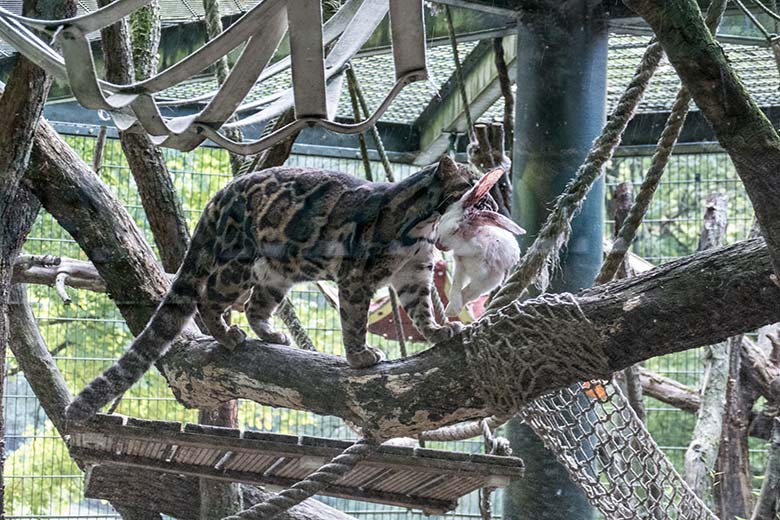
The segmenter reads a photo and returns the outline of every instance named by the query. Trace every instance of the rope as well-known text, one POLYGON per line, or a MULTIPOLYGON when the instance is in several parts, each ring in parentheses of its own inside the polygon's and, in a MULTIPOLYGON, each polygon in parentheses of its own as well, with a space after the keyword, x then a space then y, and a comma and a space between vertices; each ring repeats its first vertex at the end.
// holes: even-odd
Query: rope
POLYGON ((289 298, 285 297, 280 304, 276 312, 283 322, 292 336, 295 343, 300 349, 311 351, 317 350, 309 337, 295 310, 293 305, 289 298))
MULTIPOLYGON (((388 182, 395 182, 395 177, 382 139, 376 125, 372 125, 370 130, 374 140, 375 146, 385 173, 386 178, 388 182)), ((356 75, 353 72, 354 86, 354 91, 363 114, 371 114, 358 79, 356 75)))
MULTIPOLYGON (((348 89, 353 112, 353 118, 356 123, 362 120, 362 118, 356 91, 356 84, 357 80, 350 62, 350 66, 346 70, 346 76, 348 84, 348 89)), ((366 177, 366 180, 373 182, 373 176, 364 133, 357 133, 360 152, 366 177)), ((371 114, 366 111, 366 118, 371 114)))
POLYGON ((599 137, 595 141, 585 161, 556 202, 555 206, 537 237, 507 281, 487 308, 488 312, 504 306, 519 296, 535 281, 541 289, 545 289, 549 282, 549 269, 557 265, 559 249, 568 241, 571 230, 571 220, 581 207, 588 192, 595 181, 601 176, 603 168, 614 152, 628 123, 631 119, 653 74, 657 68, 663 55, 663 50, 659 42, 652 41, 646 50, 632 80, 623 94, 599 137))
POLYGON ((470 111, 463 73, 460 60, 451 12, 449 5, 444 4, 444 7, 449 38, 452 50, 455 67, 455 75, 462 100, 464 113, 466 120, 467 129, 470 141, 475 141, 474 126, 473 120, 470 111))
POLYGON ((375 443, 365 439, 361 439, 303 480, 260 503, 248 509, 227 517, 222 520, 269 520, 297 505, 320 492, 337 481, 354 468, 356 464, 371 454, 378 447, 375 443))
MULTIPOLYGON (((508 439, 494 435, 490 425, 491 419, 486 418, 479 422, 482 428, 485 447, 485 452, 491 455, 509 456, 513 453, 508 439)), ((491 496, 495 488, 487 486, 480 489, 479 494, 479 507, 482 520, 490 520, 492 517, 491 496)))
POLYGON ((492 515, 491 496, 494 489, 490 487, 486 487, 479 490, 479 501, 480 515, 482 520, 492 520, 492 515))
POLYGON ((418 439, 421 441, 444 442, 466 440, 477 436, 484 431, 483 423, 487 422, 488 427, 492 429, 496 429, 508 421, 511 416, 499 417, 493 416, 489 418, 447 426, 433 430, 423 432, 418 435, 418 439))
POLYGON ((431 292, 431 298, 434 310, 436 321, 442 324, 445 324, 449 321, 445 314, 445 309, 439 293, 434 284, 433 289, 431 292))
POLYGON ((494 435, 490 425, 490 419, 487 418, 480 421, 483 433, 483 438, 486 452, 491 455, 505 456, 509 456, 513 453, 509 442, 506 438, 494 435))
MULTIPOLYGON (((626 218, 620 228, 612 247, 605 260, 595 280, 596 285, 608 282, 612 279, 622 263, 653 198, 680 134, 689 110, 692 97, 687 88, 684 86, 679 89, 670 114, 657 144, 651 163, 639 192, 626 218)), ((725 8, 726 0, 717 0, 712 2, 708 9, 705 21, 711 32, 715 32, 725 8)))
POLYGON ((595 281, 596 285, 608 282, 612 279, 622 263, 651 202, 662 177, 682 128, 690 107, 691 96, 687 88, 682 87, 679 91, 658 143, 650 165, 638 194, 627 216, 619 230, 613 245, 600 269, 595 281))

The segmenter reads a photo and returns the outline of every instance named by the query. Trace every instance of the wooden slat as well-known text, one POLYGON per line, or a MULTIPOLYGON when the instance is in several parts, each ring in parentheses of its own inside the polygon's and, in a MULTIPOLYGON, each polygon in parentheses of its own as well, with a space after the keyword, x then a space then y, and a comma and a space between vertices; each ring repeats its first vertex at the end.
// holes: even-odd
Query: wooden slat
MULTIPOLYGON (((313 437, 302 437, 190 424, 101 417, 88 425, 77 425, 70 439, 69 446, 74 457, 93 463, 111 463, 129 467, 252 484, 287 486, 299 481, 351 445, 350 441, 313 437)), ((382 446, 323 494, 422 509, 431 513, 443 512, 455 506, 459 497, 479 487, 504 485, 523 474, 520 459, 397 446, 382 446)))
MULTIPOLYGON (((299 481, 295 479, 289 479, 271 475, 225 470, 217 471, 212 468, 189 464, 157 462, 142 458, 108 453, 79 448, 73 448, 71 452, 73 456, 89 464, 104 464, 109 463, 123 466, 147 469, 185 475, 206 477, 212 479, 230 482, 239 482, 263 486, 268 485, 288 487, 299 481)), ((347 487, 336 484, 329 487, 323 494, 341 498, 359 500, 404 507, 421 509, 429 514, 442 514, 455 508, 458 502, 433 499, 423 496, 411 496, 384 492, 380 490, 347 487)))

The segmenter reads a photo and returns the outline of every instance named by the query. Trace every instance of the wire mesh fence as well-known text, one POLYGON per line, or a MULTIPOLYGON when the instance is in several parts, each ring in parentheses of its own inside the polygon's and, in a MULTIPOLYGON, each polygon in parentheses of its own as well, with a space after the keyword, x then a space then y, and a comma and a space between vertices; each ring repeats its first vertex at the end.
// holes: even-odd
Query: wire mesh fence
MULTIPOLYGON (((65 446, 43 412, 11 356, 5 398, 7 453, 6 473, 8 518, 116 518, 109 505, 93 500, 83 500, 83 475, 69 457, 65 446)), ((28 286, 28 294, 42 334, 51 350, 56 350, 55 359, 72 392, 78 391, 93 377, 112 363, 133 338, 108 295, 71 290, 72 303, 66 307, 53 289, 43 286, 28 286)), ((228 157, 224 150, 202 148, 189 154, 165 149, 166 160, 190 226, 194 225, 209 198, 231 179, 228 157)), ((260 406, 250 402, 241 402, 239 419, 240 427, 281 433, 355 439, 356 434, 337 418, 260 406)), ((343 355, 339 316, 316 287, 303 285, 295 288, 290 295, 300 319, 320 351, 343 355)), ((122 399, 118 413, 152 419, 197 422, 197 412, 185 409, 175 401, 163 378, 157 372, 151 372, 122 399)), ((99 174, 128 210, 150 243, 154 243, 134 182, 117 141, 108 140, 99 174)), ((29 254, 49 254, 87 260, 78 246, 50 215, 41 214, 24 249, 29 254)), ((413 518, 418 516, 403 509, 332 498, 322 498, 327 503, 360 518, 413 518)), ((361 160, 294 155, 287 164, 314 167, 363 175, 361 160)), ((69 136, 68 143, 90 163, 95 142, 93 137, 69 136)), ((455 518, 478 517, 477 499, 475 494, 462 500, 460 508, 449 516, 455 518)), ((383 349, 392 358, 400 356, 397 342, 373 334, 369 341, 383 349)), ((482 441, 465 441, 445 446, 449 449, 477 452, 482 449, 482 441)), ((395 174, 401 178, 416 170, 412 165, 395 164, 395 174)), ((423 344, 411 342, 406 345, 411 353, 423 348, 423 344)), ((380 162, 372 162, 375 177, 382 171, 380 162)))
MULTIPOLYGON (((69 458, 67 450, 49 422, 11 356, 8 361, 5 402, 7 452, 6 475, 7 518, 116 518, 114 511, 105 503, 83 499, 83 475, 69 458)), ((729 159, 724 153, 688 153, 674 156, 635 246, 635 252, 656 264, 695 251, 705 197, 714 190, 729 193, 729 242, 744 238, 752 221, 751 208, 729 159)), ((52 288, 30 285, 28 293, 42 333, 73 393, 114 360, 131 340, 131 336, 109 296, 83 291, 71 291, 72 304, 65 306, 52 288)), ((167 162, 191 227, 195 223, 209 197, 231 179, 228 157, 222 150, 203 148, 188 154, 165 149, 167 162)), ((241 427, 284 433, 354 439, 355 434, 339 419, 241 402, 239 421, 241 427)), ((198 414, 177 404, 159 373, 151 372, 122 400, 118 413, 152 419, 195 422, 198 414)), ((296 310, 315 344, 322 351, 342 355, 339 319, 318 289, 300 285, 290 294, 296 310)), ((659 445, 665 450, 679 471, 693 425, 693 417, 648 399, 648 428, 659 445)), ((108 140, 100 174, 153 244, 140 199, 117 141, 108 140)), ((26 246, 26 252, 86 259, 80 249, 49 215, 41 214, 26 246)), ((700 352, 691 351, 648 361, 647 367, 695 387, 700 383, 700 352)), ((403 509, 335 499, 322 500, 359 518, 391 520, 418 516, 403 509)), ((627 180, 638 186, 650 158, 641 156, 624 156, 614 159, 607 175, 610 187, 627 180)), ((319 167, 363 176, 360 160, 294 155, 287 164, 319 167)), ((474 494, 462 499, 460 507, 449 518, 479 518, 478 497, 474 494)), ((90 162, 96 139, 71 135, 67 141, 90 162)), ((430 446, 475 452, 482 450, 482 440, 476 440, 430 446)), ((369 341, 385 350, 391 358, 401 356, 396 342, 374 335, 369 341)), ((415 170, 409 165, 395 164, 396 175, 401 178, 415 170)), ((500 492, 494 500, 493 515, 501 516, 500 492)), ((425 345, 412 343, 407 346, 412 353, 425 345)), ((375 177, 382 171, 379 163, 373 162, 375 177)))

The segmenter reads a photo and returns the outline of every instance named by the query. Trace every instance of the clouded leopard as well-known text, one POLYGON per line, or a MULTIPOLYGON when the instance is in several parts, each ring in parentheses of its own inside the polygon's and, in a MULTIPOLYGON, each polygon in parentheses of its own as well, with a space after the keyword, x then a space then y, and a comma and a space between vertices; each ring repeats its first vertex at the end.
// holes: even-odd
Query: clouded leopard
POLYGON ((369 367, 384 358, 378 349, 365 345, 369 305, 376 288, 391 284, 420 333, 433 343, 447 338, 457 331, 457 324, 437 325, 432 315, 431 294, 435 226, 440 215, 472 186, 469 170, 446 158, 396 184, 367 182, 348 175, 316 169, 281 167, 256 172, 233 180, 209 202, 193 234, 191 243, 173 283, 145 328, 119 360, 84 389, 68 408, 68 419, 85 420, 137 381, 166 350, 197 310, 211 335, 222 345, 231 350, 243 342, 246 334, 236 326, 225 323, 225 314, 235 303, 243 304, 248 323, 260 339, 276 343, 290 343, 285 335, 272 329, 269 318, 294 283, 332 279, 339 287, 340 315, 347 360, 353 368, 369 367))

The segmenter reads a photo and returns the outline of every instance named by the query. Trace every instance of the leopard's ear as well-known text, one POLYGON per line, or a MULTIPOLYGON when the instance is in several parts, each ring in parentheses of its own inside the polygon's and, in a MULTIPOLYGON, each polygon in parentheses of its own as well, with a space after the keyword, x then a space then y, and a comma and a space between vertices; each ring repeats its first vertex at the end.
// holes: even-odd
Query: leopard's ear
POLYGON ((459 173, 459 169, 458 165, 449 155, 445 154, 440 159, 436 168, 436 175, 440 178, 446 178, 451 177, 459 173))

